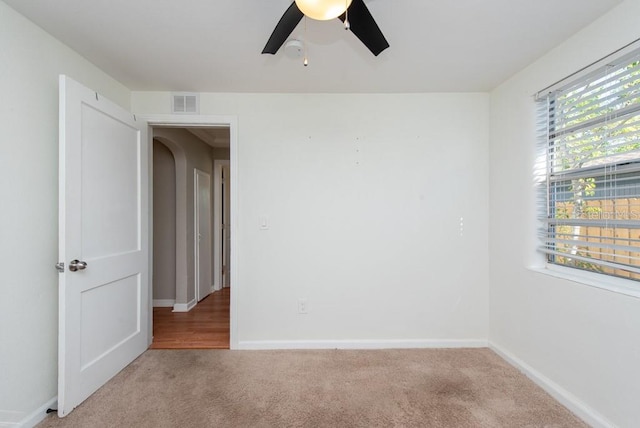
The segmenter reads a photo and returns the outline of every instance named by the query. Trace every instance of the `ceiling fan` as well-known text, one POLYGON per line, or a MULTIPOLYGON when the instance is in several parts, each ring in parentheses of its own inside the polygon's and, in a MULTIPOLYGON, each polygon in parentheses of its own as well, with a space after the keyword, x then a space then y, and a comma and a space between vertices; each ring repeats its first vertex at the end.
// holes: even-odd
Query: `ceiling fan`
POLYGON ((320 2, 316 0, 295 0, 284 13, 263 49, 262 54, 275 54, 290 35, 304 16, 319 20, 325 20, 337 18, 345 23, 345 29, 349 30, 360 39, 365 46, 376 56, 390 46, 365 4, 363 0, 339 0, 320 2))

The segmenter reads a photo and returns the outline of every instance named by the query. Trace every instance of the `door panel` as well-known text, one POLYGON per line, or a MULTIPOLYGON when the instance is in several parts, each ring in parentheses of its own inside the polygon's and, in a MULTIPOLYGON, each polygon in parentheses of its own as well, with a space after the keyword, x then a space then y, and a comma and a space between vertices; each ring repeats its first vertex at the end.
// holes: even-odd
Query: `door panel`
POLYGON ((59 353, 58 414, 64 416, 147 349, 150 327, 149 263, 148 250, 148 144, 146 123, 137 120, 128 112, 65 76, 60 77, 59 257, 66 267, 59 275, 59 353), (74 261, 86 262, 86 269, 80 262, 76 271, 70 269, 74 261))
POLYGON ((81 176, 82 228, 82 252, 85 257, 92 258, 139 250, 140 242, 140 223, 138 219, 140 208, 140 192, 138 187, 140 142, 137 138, 137 129, 123 124, 117 125, 113 123, 113 118, 82 103, 82 125, 84 129, 92 129, 92 133, 83 133, 81 142, 82 164, 81 176), (107 228, 102 225, 115 223, 118 227, 107 228))
POLYGON ((140 290, 140 275, 134 275, 97 287, 89 288, 81 293, 81 319, 86 320, 81 323, 81 370, 85 370, 97 362, 111 350, 140 331, 139 315, 138 311, 140 290), (107 325, 101 320, 109 318, 113 313, 120 313, 120 317, 112 323, 107 325))

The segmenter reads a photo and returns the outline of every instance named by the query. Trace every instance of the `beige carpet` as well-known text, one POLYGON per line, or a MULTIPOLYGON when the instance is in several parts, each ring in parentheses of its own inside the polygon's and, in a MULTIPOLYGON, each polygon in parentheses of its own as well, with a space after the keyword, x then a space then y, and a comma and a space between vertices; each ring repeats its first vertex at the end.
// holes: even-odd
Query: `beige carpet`
POLYGON ((518 371, 488 349, 411 350, 347 351, 343 350, 297 351, 149 350, 63 420, 52 414, 38 427, 586 427, 583 423, 518 371))

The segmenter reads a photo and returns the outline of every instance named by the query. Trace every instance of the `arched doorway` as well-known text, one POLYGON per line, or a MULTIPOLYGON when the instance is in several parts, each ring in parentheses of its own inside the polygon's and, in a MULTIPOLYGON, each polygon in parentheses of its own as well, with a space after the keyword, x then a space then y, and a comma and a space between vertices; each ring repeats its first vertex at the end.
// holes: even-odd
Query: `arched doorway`
POLYGON ((174 307, 176 300, 176 285, 177 281, 176 272, 177 261, 176 230, 176 163, 174 155, 169 148, 157 139, 153 139, 153 291, 153 307, 174 307))

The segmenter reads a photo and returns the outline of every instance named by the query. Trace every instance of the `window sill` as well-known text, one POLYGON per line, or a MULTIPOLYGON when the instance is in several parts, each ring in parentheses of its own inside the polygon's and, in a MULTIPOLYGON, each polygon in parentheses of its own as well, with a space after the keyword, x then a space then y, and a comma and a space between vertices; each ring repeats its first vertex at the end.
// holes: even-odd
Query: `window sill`
POLYGON ((541 267, 529 267, 529 270, 554 277, 597 288, 612 292, 637 298, 640 298, 640 282, 631 280, 594 273, 579 270, 551 264, 541 267))

